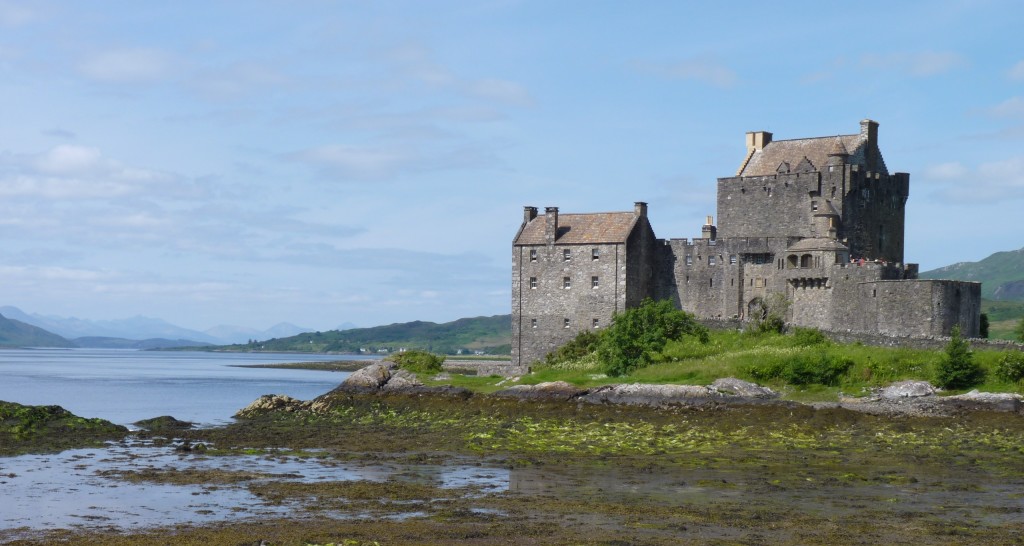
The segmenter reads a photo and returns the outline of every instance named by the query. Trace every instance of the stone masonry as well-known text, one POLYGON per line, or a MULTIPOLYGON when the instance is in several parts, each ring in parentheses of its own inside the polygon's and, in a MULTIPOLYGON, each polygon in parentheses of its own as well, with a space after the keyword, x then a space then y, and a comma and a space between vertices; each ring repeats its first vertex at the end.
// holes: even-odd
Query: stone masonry
POLYGON ((678 307, 706 320, 749 320, 762 313, 772 294, 782 294, 789 303, 786 319, 791 324, 854 334, 924 337, 948 335, 956 324, 966 336, 977 336, 980 319, 980 283, 917 280, 917 264, 903 264, 905 207, 909 192, 909 174, 889 173, 878 146, 878 123, 864 119, 857 134, 775 141, 767 131, 746 133, 747 152, 735 176, 718 179, 718 226, 709 215, 698 239, 657 239, 647 217, 647 203, 637 202, 631 212, 564 214, 550 206, 541 217, 535 207, 525 207, 523 222, 513 242, 512 358, 515 365, 529 365, 574 337, 580 330, 606 327, 614 314, 640 303, 644 298, 671 299, 678 307))

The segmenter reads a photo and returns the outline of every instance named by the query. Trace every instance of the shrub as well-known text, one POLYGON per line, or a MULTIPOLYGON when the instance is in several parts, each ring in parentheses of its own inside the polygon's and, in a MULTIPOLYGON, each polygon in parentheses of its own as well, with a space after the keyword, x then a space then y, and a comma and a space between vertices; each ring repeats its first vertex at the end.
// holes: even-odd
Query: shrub
POLYGON ((805 385, 816 384, 832 386, 838 384, 841 377, 855 364, 851 359, 834 356, 824 351, 815 352, 798 354, 787 357, 783 360, 772 360, 748 366, 745 371, 749 377, 761 381, 779 379, 794 385, 805 385))
POLYGON ((611 376, 621 376, 651 364, 652 353, 660 352, 668 340, 677 340, 686 335, 693 335, 703 343, 707 343, 709 336, 708 330, 690 314, 675 308, 669 300, 654 301, 647 298, 639 306, 614 315, 611 325, 601 336, 597 348, 597 354, 605 373, 611 376))
POLYGON ((442 367, 445 357, 420 350, 409 350, 404 352, 391 355, 386 359, 397 364, 399 368, 415 373, 438 373, 442 371, 442 367))
POLYGON ((594 352, 600 339, 600 334, 591 330, 583 330, 573 340, 546 355, 544 364, 550 367, 557 368, 562 364, 581 359, 594 352))
POLYGON ((997 363, 995 370, 995 374, 999 379, 1009 382, 1017 382, 1024 378, 1024 353, 1016 351, 1007 351, 1002 355, 997 363))
POLYGON ((936 382, 940 387, 955 389, 970 387, 982 381, 984 377, 984 371, 974 360, 968 342, 962 338, 959 324, 953 328, 950 342, 946 345, 945 353, 936 367, 936 382))
POLYGON ((1024 342, 1024 317, 1022 317, 1018 323, 1014 331, 1018 341, 1024 342))
POLYGON ((829 343, 829 339, 819 330, 815 328, 806 328, 796 327, 792 333, 792 342, 794 346, 805 347, 819 345, 829 343))

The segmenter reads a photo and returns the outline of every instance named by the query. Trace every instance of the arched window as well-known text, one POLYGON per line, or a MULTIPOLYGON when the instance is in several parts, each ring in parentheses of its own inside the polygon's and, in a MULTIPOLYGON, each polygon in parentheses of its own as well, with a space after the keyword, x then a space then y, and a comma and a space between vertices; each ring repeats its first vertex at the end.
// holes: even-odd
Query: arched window
POLYGON ((795 255, 789 255, 787 259, 788 263, 788 268, 792 269, 798 267, 798 256, 794 254, 795 255))

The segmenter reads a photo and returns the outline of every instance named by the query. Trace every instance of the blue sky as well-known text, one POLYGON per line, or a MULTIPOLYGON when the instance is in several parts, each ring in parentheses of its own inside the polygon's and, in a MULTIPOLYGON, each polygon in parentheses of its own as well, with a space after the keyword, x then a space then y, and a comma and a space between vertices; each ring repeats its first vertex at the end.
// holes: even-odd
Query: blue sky
POLYGON ((658 237, 697 237, 705 215, 714 213, 715 179, 733 174, 744 154, 744 132, 768 129, 778 139, 856 133, 863 117, 880 122, 880 142, 889 170, 911 173, 906 256, 925 270, 1024 246, 1020 217, 1024 195, 1024 49, 1018 39, 1024 6, 1012 1, 788 2, 411 1, 407 2, 248 1, 190 2, 0 0, 0 303, 39 313, 105 320, 146 314, 199 330, 225 323, 264 328, 283 320, 316 329, 509 313, 510 244, 526 205, 557 206, 564 212, 631 210, 633 201, 647 200, 658 237))

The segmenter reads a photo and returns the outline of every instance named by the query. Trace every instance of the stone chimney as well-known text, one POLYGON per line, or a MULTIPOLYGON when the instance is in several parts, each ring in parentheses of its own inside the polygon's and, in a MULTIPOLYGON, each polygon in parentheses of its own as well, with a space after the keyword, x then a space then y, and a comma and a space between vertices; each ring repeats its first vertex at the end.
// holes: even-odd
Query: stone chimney
POLYGON ((702 238, 707 239, 712 241, 716 240, 717 233, 717 229, 713 224, 713 216, 709 214, 706 218, 706 223, 702 227, 702 238))
POLYGON ((748 153, 757 150, 761 150, 772 141, 772 133, 764 131, 758 131, 754 132, 746 132, 746 145, 748 153))
POLYGON ((524 217, 523 219, 524 223, 528 223, 537 217, 538 210, 537 207, 529 206, 524 206, 524 217))
POLYGON ((647 217, 647 202, 634 202, 634 212, 635 216, 640 217, 647 217))
POLYGON ((558 207, 545 207, 545 243, 552 246, 556 241, 558 229, 558 207))
POLYGON ((878 130, 878 123, 869 119, 865 119, 860 122, 860 139, 864 143, 866 166, 868 170, 873 172, 877 170, 878 130))

